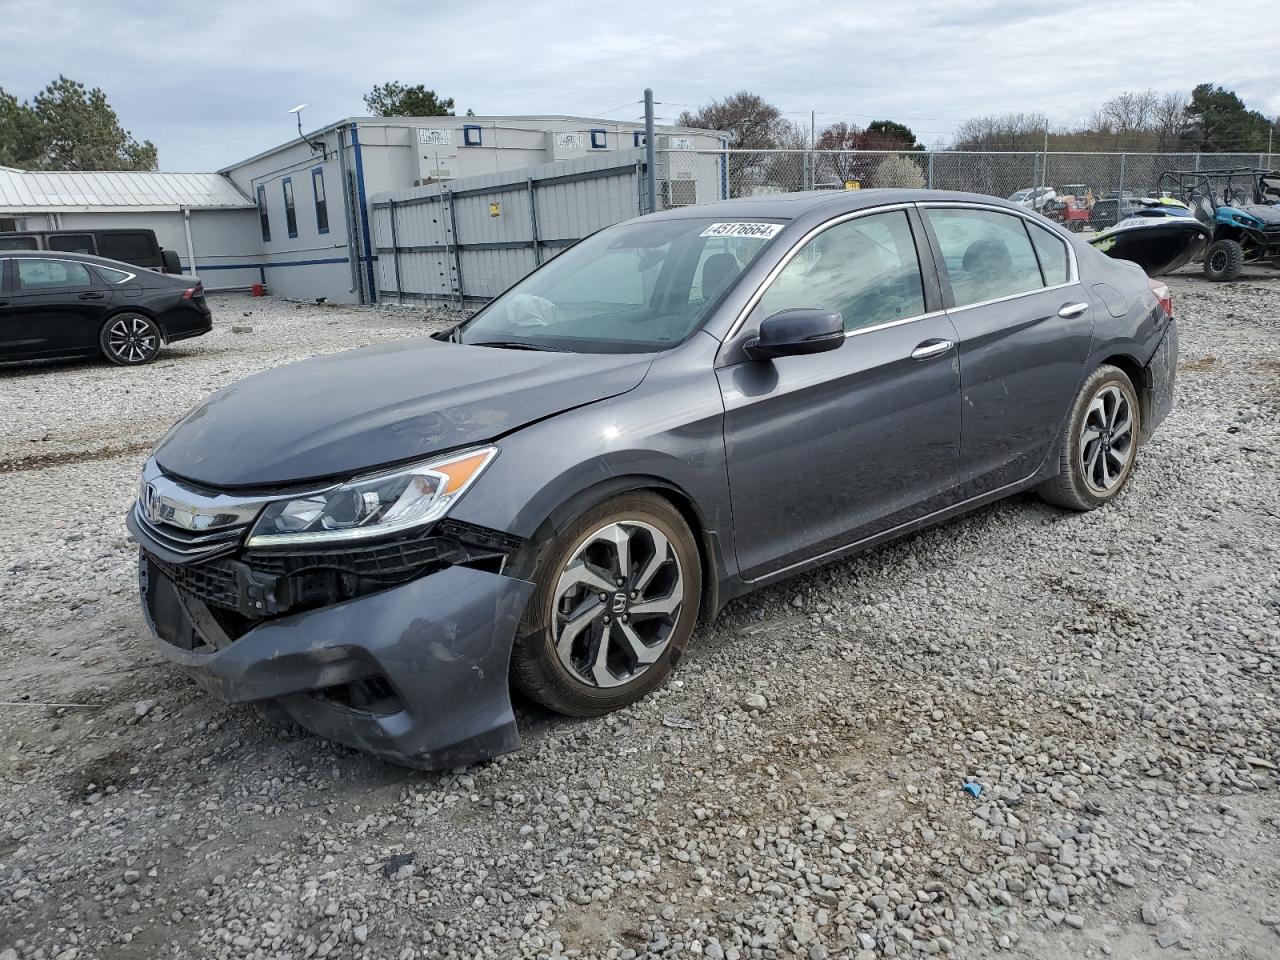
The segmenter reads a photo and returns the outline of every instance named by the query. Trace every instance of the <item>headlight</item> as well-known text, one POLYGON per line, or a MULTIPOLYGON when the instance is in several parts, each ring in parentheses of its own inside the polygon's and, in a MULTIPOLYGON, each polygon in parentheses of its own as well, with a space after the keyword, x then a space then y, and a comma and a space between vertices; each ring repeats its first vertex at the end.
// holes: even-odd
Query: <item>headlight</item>
POLYGON ((380 537, 426 525, 440 518, 478 477, 497 454, 497 447, 488 447, 366 477, 294 499, 273 502, 262 512, 247 542, 247 547, 292 546, 313 543, 342 542, 380 537))

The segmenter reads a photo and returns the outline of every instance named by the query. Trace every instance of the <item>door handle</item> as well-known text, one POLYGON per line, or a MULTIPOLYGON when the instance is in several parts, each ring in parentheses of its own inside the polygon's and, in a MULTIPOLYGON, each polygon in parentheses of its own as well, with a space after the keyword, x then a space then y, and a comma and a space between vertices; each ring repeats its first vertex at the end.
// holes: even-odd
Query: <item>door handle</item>
POLYGON ((911 353, 911 357, 916 360, 924 360, 947 353, 954 345, 952 341, 943 339, 935 339, 925 341, 917 346, 911 353))
POLYGON ((83 300, 91 300, 102 299, 104 298, 104 294, 100 292, 85 292, 78 295, 78 299, 83 300))
POLYGON ((1089 304, 1084 302, 1077 302, 1064 304, 1058 311, 1058 316, 1065 319, 1071 319, 1079 317, 1089 310, 1089 304))

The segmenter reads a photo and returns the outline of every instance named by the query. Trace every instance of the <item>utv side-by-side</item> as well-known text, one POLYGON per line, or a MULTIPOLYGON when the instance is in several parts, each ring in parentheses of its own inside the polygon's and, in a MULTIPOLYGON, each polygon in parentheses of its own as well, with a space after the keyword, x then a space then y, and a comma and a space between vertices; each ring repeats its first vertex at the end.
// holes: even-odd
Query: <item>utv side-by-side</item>
POLYGON ((1157 192, 1184 201, 1200 221, 1210 228, 1212 236, 1204 256, 1204 273, 1210 280, 1227 281, 1236 279, 1247 262, 1280 267, 1280 172, 1251 168, 1235 168, 1221 171, 1165 171, 1157 181, 1157 192))

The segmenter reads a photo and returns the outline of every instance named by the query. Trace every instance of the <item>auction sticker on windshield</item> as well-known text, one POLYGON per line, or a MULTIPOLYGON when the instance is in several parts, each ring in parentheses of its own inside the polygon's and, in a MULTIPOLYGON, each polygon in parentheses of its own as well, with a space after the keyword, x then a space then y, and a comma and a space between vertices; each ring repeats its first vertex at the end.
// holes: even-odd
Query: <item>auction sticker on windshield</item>
POLYGON ((723 222, 710 224, 701 232, 700 237, 739 237, 768 239, 773 237, 784 228, 783 224, 763 222, 723 222))

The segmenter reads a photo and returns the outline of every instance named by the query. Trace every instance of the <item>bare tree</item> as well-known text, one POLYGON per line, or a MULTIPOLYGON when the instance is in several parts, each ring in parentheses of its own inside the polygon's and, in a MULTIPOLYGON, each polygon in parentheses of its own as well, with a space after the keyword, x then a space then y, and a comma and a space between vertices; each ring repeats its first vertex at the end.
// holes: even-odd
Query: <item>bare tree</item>
MULTIPOLYGON (((744 90, 719 100, 714 100, 695 111, 683 111, 676 120, 682 126, 714 130, 726 133, 729 150, 744 151, 761 151, 777 148, 791 125, 783 118, 781 111, 758 95, 744 90)), ((751 192, 748 185, 751 180, 762 181, 767 177, 767 154, 735 153, 729 155, 728 167, 729 179, 735 196, 751 192)))
POLYGON ((1007 151, 1035 150, 1040 148, 1049 126, 1048 117, 1039 113, 1011 113, 1002 115, 971 118, 960 125, 954 137, 953 149, 964 150, 1007 151))

